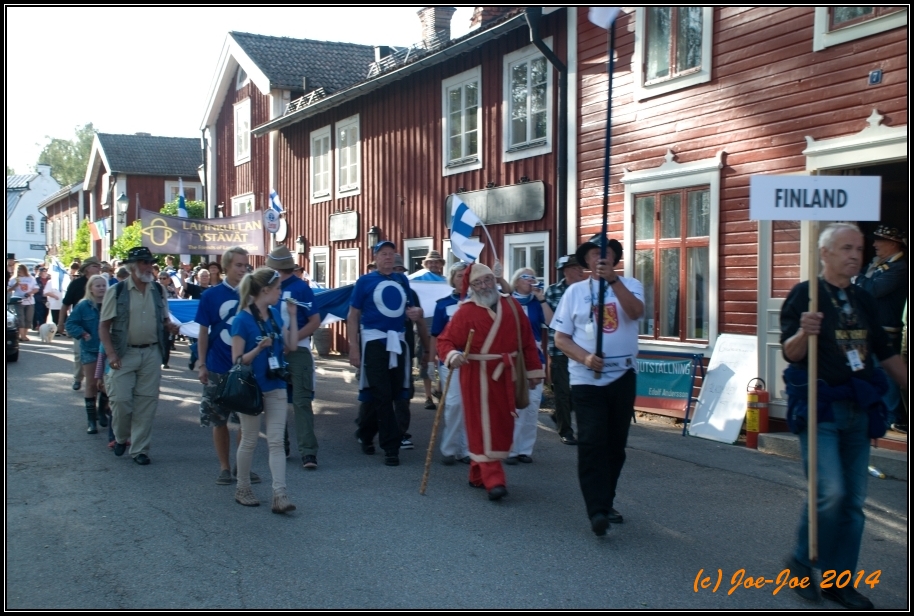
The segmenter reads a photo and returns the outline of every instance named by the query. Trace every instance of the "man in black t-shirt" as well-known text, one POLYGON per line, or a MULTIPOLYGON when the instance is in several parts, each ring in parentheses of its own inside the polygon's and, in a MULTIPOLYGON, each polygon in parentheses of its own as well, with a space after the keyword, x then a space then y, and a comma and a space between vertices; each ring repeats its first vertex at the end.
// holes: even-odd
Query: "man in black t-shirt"
MULTIPOLYGON (((90 256, 79 265, 79 276, 70 282, 67 287, 65 295, 62 301, 62 307, 60 311, 57 326, 59 332, 65 331, 65 325, 69 311, 85 297, 87 283, 91 276, 99 274, 101 270, 101 263, 97 258, 90 256)), ((72 390, 80 390, 83 378, 83 372, 80 357, 80 343, 78 338, 73 340, 74 366, 74 380, 72 390)))
MULTIPOLYGON (((884 421, 881 416, 871 421, 868 413, 885 410, 881 398, 886 386, 884 376, 879 387, 875 364, 876 360, 904 391, 908 387, 905 364, 893 349, 880 323, 876 301, 869 293, 851 284, 851 279, 859 272, 863 253, 863 236, 855 224, 835 223, 825 228, 819 237, 819 251, 823 267, 821 279, 816 280, 819 290, 819 312, 808 313, 809 282, 802 282, 792 289, 781 310, 781 340, 784 356, 791 364, 783 376, 788 389, 788 422, 799 435, 805 472, 808 458, 806 383, 808 336, 817 335, 818 386, 817 465, 818 568, 824 571, 834 570, 839 577, 845 571, 855 574, 864 525, 863 505, 866 497, 870 451, 870 426, 884 421)), ((806 588, 796 587, 795 591, 807 600, 818 600, 819 588, 812 575, 808 541, 808 508, 804 504, 794 554, 789 563, 792 576, 810 579, 806 588)), ((822 596, 853 609, 873 609, 873 604, 848 583, 844 588, 833 585, 822 590, 822 596)))

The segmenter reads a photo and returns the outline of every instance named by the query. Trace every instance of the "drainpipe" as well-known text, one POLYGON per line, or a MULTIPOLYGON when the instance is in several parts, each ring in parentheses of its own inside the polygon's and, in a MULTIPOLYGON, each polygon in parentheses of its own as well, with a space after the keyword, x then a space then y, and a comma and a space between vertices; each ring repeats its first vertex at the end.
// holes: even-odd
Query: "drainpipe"
MULTIPOLYGON (((207 150, 208 146, 206 136, 206 130, 205 128, 201 130, 202 158, 203 170, 203 198, 205 206, 205 210, 207 213, 207 217, 210 217, 208 192, 209 184, 208 185, 207 150)), ((215 212, 213 212, 211 217, 215 217, 215 212)))
POLYGON ((542 7, 527 7, 525 11, 525 16, 530 32, 531 41, 557 71, 559 76, 558 94, 559 106, 557 121, 558 129, 558 150, 556 158, 556 173, 557 177, 556 188, 556 258, 563 256, 568 253, 566 236, 567 202, 567 188, 568 174, 567 167, 568 133, 566 121, 568 111, 566 94, 568 85, 567 67, 542 40, 539 33, 539 25, 542 14, 542 7))

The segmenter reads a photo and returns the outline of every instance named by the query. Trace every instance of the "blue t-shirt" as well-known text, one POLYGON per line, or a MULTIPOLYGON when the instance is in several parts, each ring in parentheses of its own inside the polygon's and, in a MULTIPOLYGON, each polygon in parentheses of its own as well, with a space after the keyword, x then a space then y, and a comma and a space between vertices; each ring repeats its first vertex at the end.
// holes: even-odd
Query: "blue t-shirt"
POLYGON ((403 274, 393 273, 388 276, 383 275, 376 271, 358 278, 350 299, 350 306, 361 311, 361 324, 364 329, 375 329, 383 331, 405 332, 405 309, 410 306, 407 293, 410 288, 407 278, 403 274))
MULTIPOLYGON (((251 351, 259 344, 263 336, 261 330, 252 314, 242 310, 237 313, 231 326, 231 337, 240 336, 245 340, 244 353, 251 351)), ((262 391, 266 392, 278 389, 286 389, 285 381, 278 379, 271 379, 267 377, 270 353, 269 349, 265 349, 256 356, 252 364, 253 373, 262 391)), ((274 307, 269 309, 281 330, 277 332, 268 318, 261 324, 268 335, 275 334, 272 350, 274 356, 283 364, 282 317, 274 307)))
MULTIPOLYGON (((459 305, 459 296, 456 292, 449 295, 436 301, 436 303, 430 335, 437 338, 443 331, 453 315, 456 311, 459 305)), ((444 364, 439 357, 439 366, 444 364)))
POLYGON ((231 356, 231 327, 238 307, 239 297, 237 289, 232 288, 225 281, 204 291, 200 298, 195 320, 200 326, 209 330, 207 357, 204 359, 208 370, 218 373, 225 373, 229 371, 233 364, 231 356))
MULTIPOLYGON (((290 297, 296 300, 299 304, 297 307, 297 322, 299 330, 303 329, 310 317, 314 312, 313 307, 315 296, 308 283, 300 279, 293 275, 281 282, 281 296, 276 308, 279 308, 284 323, 289 322, 288 311, 288 305, 284 300, 290 297), (307 308, 302 305, 303 303, 307 308)), ((299 346, 308 346, 305 341, 300 341, 299 346)))
POLYGON ((527 297, 523 298, 513 295, 513 296, 521 305, 531 324, 533 335, 537 343, 537 348, 541 362, 545 363, 545 358, 541 350, 542 328, 546 326, 545 315, 543 311, 542 306, 536 298, 532 294, 527 297))

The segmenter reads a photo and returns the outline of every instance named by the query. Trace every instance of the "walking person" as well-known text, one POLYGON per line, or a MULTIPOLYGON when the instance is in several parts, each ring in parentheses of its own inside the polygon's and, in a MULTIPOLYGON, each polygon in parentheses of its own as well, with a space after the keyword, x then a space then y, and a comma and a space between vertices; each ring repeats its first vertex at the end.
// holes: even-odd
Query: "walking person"
MULTIPOLYGON (((71 280, 64 295, 57 323, 58 332, 66 331, 65 324, 70 309, 85 297, 86 287, 89 277, 100 274, 101 263, 97 258, 90 256, 80 263, 74 262, 71 266, 71 280), (76 276, 72 277, 75 270, 76 276)), ((81 360, 79 339, 74 339, 73 344, 74 368, 74 381, 71 388, 75 391, 81 390, 84 375, 81 360)))
POLYGON ((461 305, 438 338, 438 353, 450 369, 460 369, 460 379, 471 462, 468 483, 473 487, 486 487, 489 500, 497 501, 507 495, 506 478, 501 461, 508 457, 514 435, 515 400, 516 364, 522 355, 527 371, 527 387, 532 390, 543 381, 544 373, 529 322, 516 300, 497 291, 495 276, 490 268, 478 263, 470 265, 464 276, 464 290, 468 284, 473 289, 469 299, 461 305), (475 333, 467 356, 463 354, 472 329, 475 333))
POLYGON ((95 374, 99 351, 99 326, 101 305, 108 287, 107 280, 101 275, 95 275, 88 279, 85 298, 76 305, 67 320, 66 325, 68 335, 80 341, 80 358, 86 383, 84 392, 88 434, 97 434, 97 422, 100 418, 102 427, 107 427, 107 417, 99 417, 97 411, 97 391, 95 374))
MULTIPOLYGON (((823 571, 856 572, 865 519, 863 508, 867 493, 870 439, 884 434, 886 409, 882 399, 888 387, 885 374, 875 368, 877 363, 903 390, 907 391, 907 369, 881 324, 878 302, 867 291, 851 284, 852 277, 859 273, 863 254, 863 236, 855 224, 833 223, 820 233, 818 244, 822 273, 814 282, 819 288, 818 313, 808 312, 810 281, 801 282, 792 289, 782 306, 780 320, 783 355, 790 364, 783 374, 788 396, 787 418, 790 429, 799 435, 804 472, 808 470, 808 336, 817 335, 817 481, 818 559, 814 565, 823 571)), ((809 550, 808 502, 803 508, 797 532, 797 543, 789 564, 793 577, 810 578, 808 587, 793 589, 802 597, 811 601, 819 601, 819 586, 813 576, 809 550)), ((851 609, 873 609, 873 603, 852 586, 822 588, 822 595, 851 609)))
POLYGON ((578 263, 586 263, 592 275, 587 280, 571 285, 560 300, 552 322, 556 346, 568 357, 571 388, 578 428, 578 477, 592 531, 598 536, 605 535, 610 523, 623 523, 623 517, 614 507, 618 480, 626 458, 627 437, 634 414, 638 344, 638 322, 644 315, 643 286, 637 279, 618 276, 614 269, 622 257, 622 245, 614 239, 607 240, 606 259, 600 259, 600 236, 579 246, 575 254, 578 263), (596 335, 602 335, 603 357, 596 354, 596 335), (603 330, 598 332, 598 310, 603 312, 603 330), (605 282, 602 298, 600 293, 601 279, 605 282))
POLYGON ((16 276, 11 278, 8 283, 8 287, 12 292, 12 297, 20 298, 20 303, 16 305, 19 319, 19 342, 30 342, 27 334, 34 317, 35 301, 35 296, 39 289, 36 279, 29 274, 27 266, 19 263, 16 268, 16 276))
MULTIPOLYGON (((296 506, 289 501, 286 491, 286 459, 283 443, 287 412, 286 385, 286 369, 283 362, 283 349, 290 351, 297 348, 298 332, 296 305, 290 302, 288 307, 289 323, 283 326, 281 313, 274 307, 280 296, 280 273, 270 268, 264 267, 245 275, 239 287, 240 305, 231 327, 232 343, 232 362, 252 366, 253 373, 263 395, 263 416, 265 420, 273 492, 272 513, 285 513, 295 510, 296 506)), ((253 493, 249 477, 253 456, 260 430, 260 416, 240 414, 243 437, 237 453, 238 477, 235 500, 245 506, 258 506, 259 502, 253 493)))
POLYGON ((167 302, 153 274, 154 257, 147 247, 130 248, 125 264, 131 275, 124 281, 109 287, 104 298, 100 316, 99 335, 112 371, 109 379, 108 394, 113 414, 112 418, 116 442, 114 452, 116 456, 123 456, 130 438, 130 455, 138 465, 148 465, 152 426, 158 402, 162 360, 168 340, 168 335, 178 332, 178 326, 170 322, 167 302))
POLYGON ((41 325, 47 322, 49 309, 48 308, 47 298, 44 292, 47 284, 50 280, 47 268, 42 266, 38 270, 38 274, 36 277, 36 282, 38 289, 34 296, 35 302, 35 310, 32 325, 33 330, 38 331, 41 325))

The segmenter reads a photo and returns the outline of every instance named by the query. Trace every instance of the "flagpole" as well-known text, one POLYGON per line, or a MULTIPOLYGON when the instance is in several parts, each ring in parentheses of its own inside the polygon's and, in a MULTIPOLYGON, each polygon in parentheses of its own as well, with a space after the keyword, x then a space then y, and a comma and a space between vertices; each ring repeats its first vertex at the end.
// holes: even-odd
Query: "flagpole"
MULTIPOLYGON (((610 30, 608 53, 609 57, 608 68, 607 115, 605 137, 604 172, 604 186, 603 199, 600 256, 601 260, 606 258, 608 215, 611 140, 612 92, 614 65, 615 20, 613 20, 610 30)), ((596 347, 595 356, 603 358, 603 353, 604 299, 606 284, 604 277, 599 277, 599 286, 596 347)), ((602 371, 594 371, 595 378, 600 378, 602 371)))

